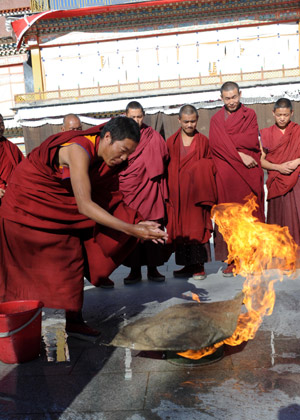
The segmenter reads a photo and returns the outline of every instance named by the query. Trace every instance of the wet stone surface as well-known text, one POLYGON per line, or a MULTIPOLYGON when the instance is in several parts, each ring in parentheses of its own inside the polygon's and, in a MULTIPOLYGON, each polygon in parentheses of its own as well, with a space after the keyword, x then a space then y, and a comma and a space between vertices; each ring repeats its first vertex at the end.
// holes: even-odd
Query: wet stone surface
MULTIPOLYGON (((115 282, 115 290, 96 289, 86 284, 84 307, 84 318, 94 327, 102 331, 101 338, 95 343, 86 342, 73 338, 67 338, 68 357, 60 361, 52 350, 52 362, 44 344, 40 359, 18 365, 9 365, 0 362, 0 419, 5 420, 95 420, 236 420, 300 420, 300 311, 300 277, 296 279, 285 277, 283 281, 275 284, 276 300, 273 314, 265 318, 254 339, 235 347, 224 346, 224 358, 210 365, 190 366, 170 363, 161 352, 141 351, 107 346, 122 325, 140 317, 157 313, 171 305, 189 301, 190 292, 196 293, 203 303, 231 299, 243 288, 243 277, 223 278, 220 272, 221 263, 207 263, 208 278, 203 281, 172 278, 172 271, 178 268, 172 259, 160 271, 166 274, 166 283, 158 284, 146 281, 145 271, 142 283, 125 287, 122 280, 128 273, 128 268, 120 267, 111 277, 115 282)), ((63 336, 58 336, 59 346, 63 345, 63 336)))

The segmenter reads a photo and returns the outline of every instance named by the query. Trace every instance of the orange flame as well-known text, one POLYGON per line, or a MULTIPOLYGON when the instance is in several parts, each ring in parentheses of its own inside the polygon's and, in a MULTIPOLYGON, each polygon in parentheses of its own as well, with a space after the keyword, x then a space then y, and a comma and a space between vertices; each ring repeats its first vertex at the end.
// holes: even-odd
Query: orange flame
POLYGON ((200 299, 198 295, 192 292, 191 291, 192 295, 192 299, 200 303, 201 303, 200 299))
POLYGON ((243 287, 245 311, 239 317, 235 332, 230 338, 200 350, 189 350, 178 354, 186 358, 198 359, 215 352, 217 348, 224 344, 235 346, 254 338, 257 331, 262 322, 264 316, 271 315, 275 302, 275 294, 273 286, 277 279, 283 281, 282 271, 287 271, 290 276, 296 269, 297 251, 298 247, 291 236, 287 227, 262 223, 251 214, 258 207, 255 196, 251 194, 245 198, 246 204, 229 203, 217 205, 212 208, 212 216, 228 246, 228 262, 234 261, 236 269, 234 274, 240 274, 246 278, 243 287), (270 269, 276 269, 275 279, 269 278, 275 274, 270 269))

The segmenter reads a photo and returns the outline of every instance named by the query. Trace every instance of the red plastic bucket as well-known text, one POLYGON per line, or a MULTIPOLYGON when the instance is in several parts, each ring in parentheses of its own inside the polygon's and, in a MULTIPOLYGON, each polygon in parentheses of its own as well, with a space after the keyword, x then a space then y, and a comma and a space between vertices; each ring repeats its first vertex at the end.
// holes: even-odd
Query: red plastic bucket
POLYGON ((19 301, 12 301, 0 303, 0 360, 5 363, 18 363, 30 361, 38 357, 40 353, 41 341, 41 314, 43 303, 37 300, 21 300, 19 301))

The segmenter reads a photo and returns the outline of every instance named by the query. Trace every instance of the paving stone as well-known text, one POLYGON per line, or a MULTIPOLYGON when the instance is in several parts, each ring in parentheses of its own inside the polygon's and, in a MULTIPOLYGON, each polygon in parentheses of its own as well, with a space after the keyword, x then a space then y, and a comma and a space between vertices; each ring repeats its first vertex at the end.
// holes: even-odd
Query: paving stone
POLYGON ((230 299, 242 289, 244 280, 241 276, 225 279, 220 272, 223 263, 207 263, 208 278, 203 281, 195 281, 191 279, 172 279, 172 271, 177 268, 173 258, 161 270, 167 277, 166 283, 158 284, 148 282, 143 269, 144 280, 141 284, 128 287, 123 285, 123 279, 128 273, 128 268, 120 267, 111 277, 115 282, 115 289, 109 291, 95 288, 86 283, 84 306, 84 317, 92 326, 101 330, 101 338, 95 343, 82 341, 72 338, 68 339, 70 362, 48 362, 44 350, 38 360, 18 365, 7 365, 0 362, 0 420, 186 420, 300 420, 300 275, 294 280, 285 276, 282 282, 275 282, 276 299, 273 314, 265 317, 254 339, 235 347, 225 346, 223 359, 206 366, 187 366, 173 363, 160 352, 145 352, 106 346, 124 324, 144 316, 150 316, 180 301, 185 302, 190 299, 190 292, 197 293, 202 303, 230 299))

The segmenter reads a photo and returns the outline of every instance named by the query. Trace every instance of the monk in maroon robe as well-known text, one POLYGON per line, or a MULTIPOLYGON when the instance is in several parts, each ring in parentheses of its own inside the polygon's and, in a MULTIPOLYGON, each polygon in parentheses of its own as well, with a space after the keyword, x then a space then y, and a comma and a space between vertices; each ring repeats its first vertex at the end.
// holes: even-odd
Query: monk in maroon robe
POLYGON ((267 189, 268 187, 268 202, 267 223, 283 226, 287 226, 296 243, 300 246, 300 183, 299 179, 300 171, 300 126, 290 120, 293 114, 292 104, 290 100, 285 98, 281 98, 275 103, 273 112, 275 124, 272 126, 261 130, 262 157, 261 158, 262 167, 268 170, 267 189))
POLYGON ((25 158, 22 153, 17 146, 8 140, 3 136, 5 128, 3 118, 0 113, 0 205, 1 203, 1 198, 4 196, 7 185, 12 174, 17 165, 25 158))
POLYGON ((116 190, 117 168, 135 149, 139 141, 139 127, 133 120, 125 117, 111 119, 105 126, 100 126, 81 132, 70 131, 52 136, 31 152, 27 158, 15 170, 7 188, 0 211, 0 244, 1 248, 0 275, 0 300, 37 299, 42 301, 46 307, 67 309, 67 330, 71 332, 94 335, 98 333, 86 326, 81 317, 81 311, 83 300, 83 280, 88 260, 89 275, 96 283, 103 259, 108 258, 102 268, 107 271, 110 265, 119 264, 122 244, 131 249, 127 244, 131 237, 146 239, 163 240, 166 236, 154 222, 140 222, 141 218, 136 211, 128 208, 121 200, 121 193, 116 190), (94 237, 90 236, 97 222, 94 237))
MULTIPOLYGON (((120 189, 124 196, 124 201, 126 204, 139 212, 145 220, 157 221, 160 225, 164 225, 166 217, 165 210, 165 202, 168 196, 166 176, 166 169, 168 158, 168 150, 165 141, 159 133, 152 128, 143 123, 145 113, 142 106, 139 102, 133 101, 126 106, 126 116, 133 119, 139 124, 141 135, 140 142, 135 151, 129 156, 126 168, 119 173, 120 189)), ((124 284, 134 284, 142 280, 141 266, 146 265, 148 280, 160 282, 165 280, 165 276, 158 272, 157 267, 164 264, 165 260, 163 245, 149 241, 139 243, 123 264, 131 268, 129 275, 124 280, 124 284)))
MULTIPOLYGON (((241 93, 237 84, 233 82, 225 82, 221 88, 221 97, 224 103, 224 107, 219 110, 210 120, 209 144, 213 159, 217 170, 216 178, 218 197, 218 203, 236 203, 245 204, 245 198, 252 193, 256 196, 258 207, 254 215, 264 222, 264 202, 263 171, 261 167, 260 158, 261 153, 258 136, 258 128, 256 115, 254 111, 244 106, 240 101, 241 93)), ((227 246, 216 226, 215 235, 215 256, 216 260, 226 261, 228 254, 227 246)), ((223 275, 227 277, 232 276, 232 272, 234 267, 233 262, 229 262, 228 266, 223 271, 223 275)))
POLYGON ((185 105, 180 109, 179 116, 180 129, 167 140, 170 157, 168 172, 169 200, 168 207, 168 221, 167 228, 169 239, 174 248, 176 264, 185 266, 181 269, 173 272, 174 277, 188 278, 192 276, 200 281, 206 277, 204 263, 211 260, 210 246, 209 241, 213 230, 210 212, 212 205, 216 203, 215 169, 208 147, 208 139, 196 130, 198 115, 196 108, 191 105, 185 105))

